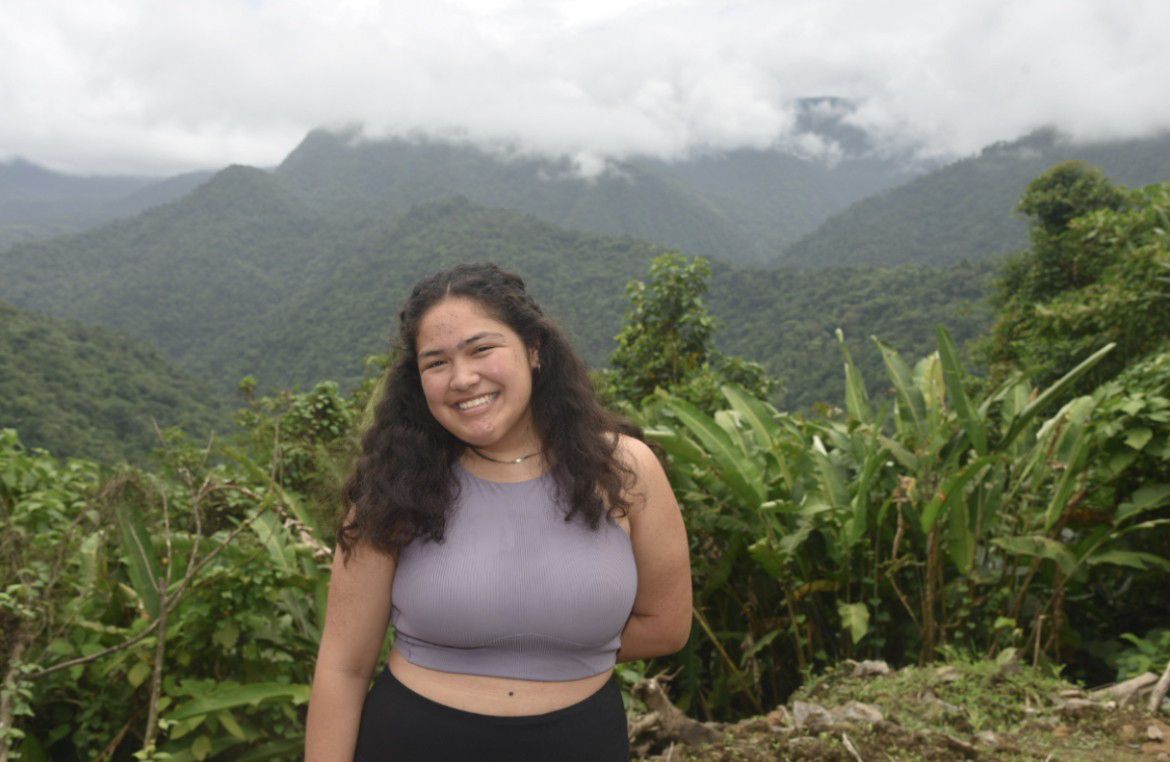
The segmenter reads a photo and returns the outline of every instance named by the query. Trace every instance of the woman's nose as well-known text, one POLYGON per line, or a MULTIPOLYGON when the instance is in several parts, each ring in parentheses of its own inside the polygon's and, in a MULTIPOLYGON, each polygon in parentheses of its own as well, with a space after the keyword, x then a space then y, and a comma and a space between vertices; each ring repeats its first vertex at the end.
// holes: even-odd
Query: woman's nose
POLYGON ((472 387, 478 380, 478 375, 469 363, 461 362, 457 361, 453 363, 451 385, 457 389, 467 389, 472 387))

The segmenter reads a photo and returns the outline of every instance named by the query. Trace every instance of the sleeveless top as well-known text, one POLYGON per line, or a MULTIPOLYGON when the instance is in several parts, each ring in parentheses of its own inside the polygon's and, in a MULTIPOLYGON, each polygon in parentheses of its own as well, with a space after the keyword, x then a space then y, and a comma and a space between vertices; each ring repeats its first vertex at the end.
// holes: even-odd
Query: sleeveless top
POLYGON ((631 612, 638 581, 630 537, 608 516, 595 531, 576 518, 566 523, 564 502, 556 498, 556 482, 549 473, 528 481, 513 483, 492 482, 475 476, 456 463, 453 472, 460 490, 448 519, 442 544, 417 538, 399 552, 393 583, 391 620, 397 631, 395 646, 410 663, 440 671, 544 681, 575 680, 604 672, 615 665, 621 632, 631 612))

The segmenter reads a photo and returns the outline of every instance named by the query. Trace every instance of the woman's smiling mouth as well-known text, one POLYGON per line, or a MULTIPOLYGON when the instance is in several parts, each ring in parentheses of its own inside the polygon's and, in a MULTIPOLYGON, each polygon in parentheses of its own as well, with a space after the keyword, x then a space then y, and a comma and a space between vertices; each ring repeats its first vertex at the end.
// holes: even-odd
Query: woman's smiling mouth
POLYGON ((469 411, 486 405, 496 398, 500 392, 494 392, 476 397, 472 399, 456 403, 452 406, 461 411, 469 411))

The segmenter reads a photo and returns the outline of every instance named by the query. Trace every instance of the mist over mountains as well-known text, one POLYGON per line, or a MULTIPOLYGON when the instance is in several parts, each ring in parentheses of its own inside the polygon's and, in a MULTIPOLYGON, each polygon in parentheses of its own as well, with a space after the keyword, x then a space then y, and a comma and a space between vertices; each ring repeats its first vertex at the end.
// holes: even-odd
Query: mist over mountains
POLYGON ((895 264, 899 263, 946 264, 967 260, 980 261, 1024 247, 1028 226, 1013 210, 1029 182, 1047 168, 1061 161, 1078 160, 1100 168, 1112 181, 1134 188, 1170 179, 1170 133, 1134 140, 1076 144, 1047 129, 1015 141, 995 144, 975 156, 947 165, 913 179, 903 185, 873 194, 823 222, 816 231, 787 247, 773 263, 812 267, 831 265, 895 264))
POLYGON ((164 179, 132 176, 76 176, 55 172, 21 158, 0 163, 0 250, 13 244, 80 231, 119 218, 132 216, 152 207, 179 199, 209 179, 214 172, 208 171, 187 173, 164 179))

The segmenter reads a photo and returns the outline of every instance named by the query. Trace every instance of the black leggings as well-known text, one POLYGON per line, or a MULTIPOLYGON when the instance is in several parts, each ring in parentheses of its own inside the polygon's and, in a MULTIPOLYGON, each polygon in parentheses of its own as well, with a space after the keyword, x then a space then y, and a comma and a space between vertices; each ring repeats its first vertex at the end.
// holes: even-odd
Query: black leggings
POLYGON ((367 697, 362 712, 355 762, 461 762, 468 759, 478 762, 626 762, 629 758, 626 719, 618 686, 614 677, 595 693, 573 705, 544 714, 520 716, 492 716, 460 710, 438 703, 407 688, 387 668, 381 673, 367 697))

